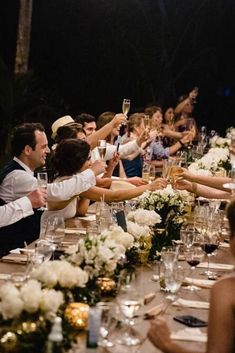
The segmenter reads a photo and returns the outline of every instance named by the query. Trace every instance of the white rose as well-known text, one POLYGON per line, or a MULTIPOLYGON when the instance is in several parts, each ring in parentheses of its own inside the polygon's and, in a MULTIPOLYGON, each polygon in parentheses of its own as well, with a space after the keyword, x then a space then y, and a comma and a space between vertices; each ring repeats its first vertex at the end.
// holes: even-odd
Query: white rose
POLYGON ((24 308, 27 312, 32 313, 36 312, 39 309, 41 298, 42 293, 41 288, 41 284, 37 281, 33 279, 32 279, 22 286, 20 290, 21 299, 23 300, 24 304, 24 308))
POLYGON ((63 304, 63 296, 62 292, 53 290, 52 288, 51 290, 44 291, 42 294, 40 305, 40 308, 45 312, 51 312, 56 313, 61 305, 63 304))

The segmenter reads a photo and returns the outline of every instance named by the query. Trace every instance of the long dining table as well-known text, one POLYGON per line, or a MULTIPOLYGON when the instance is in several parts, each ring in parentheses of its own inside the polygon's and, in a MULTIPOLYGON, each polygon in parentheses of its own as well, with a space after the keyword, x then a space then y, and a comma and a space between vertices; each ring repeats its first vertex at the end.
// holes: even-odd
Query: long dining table
MULTIPOLYGON (((145 281, 142 286, 143 296, 150 299, 146 300, 146 304, 141 307, 136 316, 133 328, 141 337, 141 345, 132 347, 116 344, 111 348, 99 348, 99 351, 118 353, 130 352, 139 353, 155 353, 160 351, 152 345, 146 337, 150 324, 150 319, 146 318, 146 313, 151 312, 154 308, 158 310, 160 303, 167 303, 167 293, 161 290, 158 278, 158 264, 148 264, 137 267, 137 274, 133 283, 133 287, 140 288, 138 281, 145 281)), ((208 309, 195 308, 187 307, 183 304, 176 306, 171 302, 165 311, 164 316, 169 325, 172 332, 177 332, 187 327, 173 319, 176 315, 192 315, 205 321, 208 321, 208 309)), ((77 217, 66 221, 66 230, 65 241, 69 244, 75 244, 85 233, 86 227, 95 223, 94 218, 94 213, 90 213, 86 219, 81 219, 77 217)), ((195 301, 209 302, 210 296, 210 288, 202 288, 197 291, 192 291, 186 290, 187 286, 182 286, 177 294, 177 298, 195 301)), ((4 275, 10 275, 15 272, 24 272, 26 268, 26 263, 22 264, 14 262, 7 262, 6 258, 0 262, 0 286, 4 279, 4 275)), ((233 265, 233 260, 228 243, 223 243, 218 249, 215 256, 212 256, 211 262, 221 264, 233 265)), ((193 351, 203 351, 206 343, 187 340, 178 341, 184 346, 189 348, 193 351)), ((117 328, 110 333, 110 338, 115 342, 117 338, 122 335, 125 330, 125 326, 119 324, 119 328, 117 328)), ((203 268, 196 268, 194 275, 194 279, 206 279, 205 275, 202 274, 203 268)), ((85 350, 85 335, 83 332, 79 337, 81 352, 85 350)), ((219 278, 233 269, 226 270, 216 269, 219 278)), ((190 266, 184 261, 179 262, 186 271, 190 272, 190 266)), ((207 332, 207 327, 200 328, 201 332, 207 332)), ((118 319, 120 314, 117 309, 116 315, 118 319)), ((117 303, 117 299, 113 298, 114 303, 117 303)), ((209 281, 213 284, 215 281, 209 281)))

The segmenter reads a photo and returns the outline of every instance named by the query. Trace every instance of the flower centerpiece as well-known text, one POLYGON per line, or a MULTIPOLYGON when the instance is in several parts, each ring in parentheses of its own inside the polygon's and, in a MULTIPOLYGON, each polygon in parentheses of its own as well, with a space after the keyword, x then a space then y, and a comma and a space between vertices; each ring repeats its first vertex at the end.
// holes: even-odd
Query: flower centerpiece
POLYGON ((222 174, 229 170, 230 169, 229 156, 229 151, 228 146, 224 147, 214 147, 209 149, 209 150, 203 157, 196 161, 191 164, 188 169, 191 172, 198 175, 215 175, 222 174))
POLYGON ((132 247, 134 242, 134 238, 120 227, 116 226, 112 226, 109 230, 105 230, 102 234, 97 236, 94 238, 88 236, 79 240, 77 246, 69 248, 67 260, 76 266, 80 266, 88 275, 89 280, 85 288, 89 288, 89 299, 92 304, 99 300, 99 292, 97 286, 97 279, 105 277, 107 278, 114 277, 116 271, 119 263, 125 256, 126 250, 132 247))
POLYGON ((176 190, 172 188, 171 184, 168 184, 166 188, 162 190, 157 190, 153 192, 148 191, 142 194, 138 199, 137 207, 157 212, 160 217, 161 221, 154 224, 152 228, 154 232, 154 239, 152 239, 152 248, 152 252, 160 251, 162 247, 171 244, 173 239, 178 239, 180 227, 183 221, 183 217, 185 213, 185 208, 186 202, 189 197, 189 193, 176 190))
POLYGON ((85 270, 84 272, 79 266, 75 266, 69 262, 65 260, 56 260, 52 261, 45 262, 38 267, 33 270, 31 274, 31 277, 41 282, 43 287, 48 288, 53 288, 61 290, 65 295, 65 301, 73 301, 79 293, 83 291, 88 281, 88 275, 85 270))
POLYGON ((50 318, 57 313, 58 310, 63 303, 63 296, 62 292, 51 289, 43 289, 40 283, 36 280, 32 279, 27 282, 18 289, 14 284, 7 282, 0 287, 0 316, 1 328, 0 351, 2 352, 7 351, 27 353, 32 352, 36 353, 42 352, 47 339, 48 331, 50 324, 50 318), (11 338, 9 348, 9 338, 11 338))

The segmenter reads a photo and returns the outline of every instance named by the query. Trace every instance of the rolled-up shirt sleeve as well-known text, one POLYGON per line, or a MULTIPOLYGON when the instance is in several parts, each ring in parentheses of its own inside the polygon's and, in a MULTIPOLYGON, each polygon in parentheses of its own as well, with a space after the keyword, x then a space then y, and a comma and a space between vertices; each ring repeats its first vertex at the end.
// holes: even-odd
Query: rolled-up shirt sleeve
POLYGON ((3 227, 14 223, 20 220, 21 219, 31 215, 34 213, 32 207, 31 203, 28 197, 25 196, 15 201, 13 201, 7 204, 0 207, 0 227, 3 227))
MULTIPOLYGON (((141 149, 136 142, 136 140, 135 140, 119 146, 119 152, 120 158, 124 159, 129 155, 137 151, 141 152, 141 149)), ((105 158, 104 158, 106 161, 112 159, 115 153, 116 151, 117 153, 117 146, 108 144, 106 148, 106 151, 105 158)), ((100 158, 100 156, 97 147, 94 149, 93 149, 91 153, 92 157, 92 161, 99 160, 100 158)))
POLYGON ((78 174, 73 176, 69 179, 64 180, 60 182, 54 182, 50 184, 49 183, 47 187, 48 195, 48 200, 54 201, 57 200, 67 200, 74 196, 79 194, 83 192, 96 185, 96 180, 94 172, 90 169, 88 169, 78 174))

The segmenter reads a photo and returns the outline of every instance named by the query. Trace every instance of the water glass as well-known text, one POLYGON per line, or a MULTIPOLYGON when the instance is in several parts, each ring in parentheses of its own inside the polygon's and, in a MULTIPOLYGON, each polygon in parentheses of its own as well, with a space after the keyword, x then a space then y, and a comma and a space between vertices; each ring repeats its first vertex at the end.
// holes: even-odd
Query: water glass
POLYGON ((44 263, 45 261, 49 261, 53 253, 53 250, 54 248, 52 243, 48 241, 43 239, 40 239, 35 242, 35 254, 41 256, 39 255, 43 256, 44 263))
POLYGON ((101 339, 99 339, 98 344, 99 346, 104 347, 113 347, 114 345, 115 344, 111 341, 110 341, 108 337, 110 332, 113 317, 112 319, 112 317, 113 303, 109 302, 98 302, 97 305, 97 307, 101 309, 101 318, 100 333, 101 339))
POLYGON ((54 251, 60 245, 64 238, 65 234, 65 227, 64 218, 60 215, 49 216, 48 218, 45 231, 45 240, 49 241, 50 242, 54 245, 54 251))

